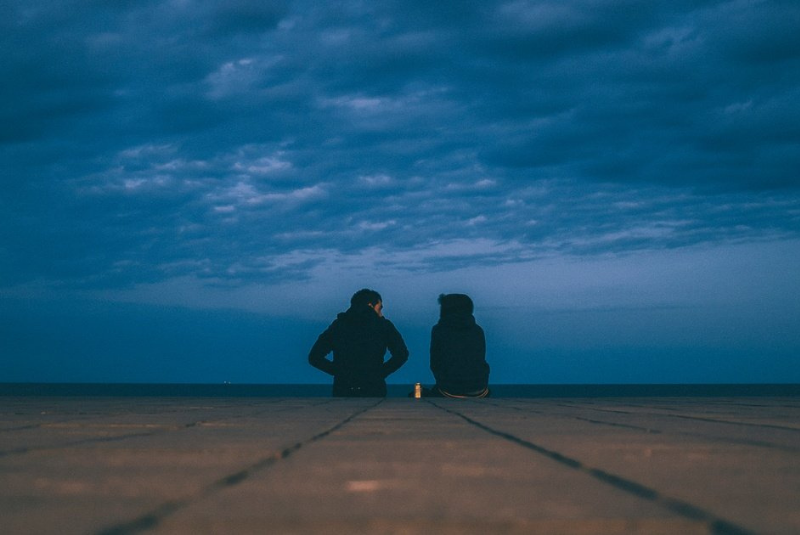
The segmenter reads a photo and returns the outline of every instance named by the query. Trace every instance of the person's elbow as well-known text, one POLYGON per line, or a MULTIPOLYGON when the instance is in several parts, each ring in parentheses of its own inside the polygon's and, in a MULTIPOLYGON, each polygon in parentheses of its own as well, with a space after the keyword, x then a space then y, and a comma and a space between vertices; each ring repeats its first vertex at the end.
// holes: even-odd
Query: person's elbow
POLYGON ((403 365, 404 364, 408 361, 409 357, 409 350, 406 348, 401 349, 403 350, 398 351, 396 358, 397 362, 398 360, 399 365, 403 365))
POLYGON ((324 355, 317 351, 312 350, 308 356, 308 363, 312 366, 319 369, 325 369, 324 355))

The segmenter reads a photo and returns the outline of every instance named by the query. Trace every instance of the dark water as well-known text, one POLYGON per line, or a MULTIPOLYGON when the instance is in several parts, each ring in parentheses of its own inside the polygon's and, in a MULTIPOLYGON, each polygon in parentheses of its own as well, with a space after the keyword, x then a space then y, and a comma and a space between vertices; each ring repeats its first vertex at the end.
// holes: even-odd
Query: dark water
MULTIPOLYGON (((182 384, 60 383, 0 383, 0 396, 89 396, 128 397, 134 396, 171 397, 326 397, 331 395, 331 386, 327 384, 182 384)), ((617 385, 605 384, 583 385, 571 384, 565 385, 499 384, 491 386, 493 397, 551 398, 556 397, 683 397, 800 396, 800 384, 629 384, 617 385)), ((413 385, 389 384, 388 391, 389 397, 405 397, 413 389, 413 385)))

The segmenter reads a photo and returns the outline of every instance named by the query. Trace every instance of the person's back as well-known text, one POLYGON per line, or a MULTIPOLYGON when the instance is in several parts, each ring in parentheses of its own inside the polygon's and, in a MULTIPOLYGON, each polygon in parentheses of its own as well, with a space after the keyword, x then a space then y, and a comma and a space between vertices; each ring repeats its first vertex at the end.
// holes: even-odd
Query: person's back
POLYGON ((473 304, 468 296, 461 294, 440 295, 439 300, 441 310, 439 322, 432 328, 430 352, 430 366, 436 380, 435 389, 444 395, 465 396, 482 396, 488 394, 488 380, 490 369, 485 359, 486 345, 483 329, 477 324, 473 315, 473 304))
POLYGON ((408 351, 400 334, 391 322, 382 316, 382 299, 377 292, 365 289, 356 293, 351 300, 351 307, 345 312, 338 315, 336 320, 321 334, 309 353, 308 361, 311 365, 334 376, 333 396, 386 396, 385 378, 405 363, 408 357, 408 351), (391 354, 391 358, 384 363, 384 358, 387 348, 391 354), (325 358, 329 352, 333 353, 332 361, 325 358))

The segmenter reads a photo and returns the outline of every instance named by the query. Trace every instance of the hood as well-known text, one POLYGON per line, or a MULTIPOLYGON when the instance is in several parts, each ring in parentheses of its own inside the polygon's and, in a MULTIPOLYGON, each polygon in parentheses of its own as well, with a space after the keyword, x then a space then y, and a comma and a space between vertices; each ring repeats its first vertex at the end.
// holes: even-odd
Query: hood
POLYGON ((454 313, 440 318, 438 323, 439 325, 457 329, 466 329, 470 328, 476 324, 476 320, 472 314, 460 313, 454 313))
POLYGON ((372 308, 367 305, 362 305, 357 307, 350 307, 346 312, 340 313, 336 316, 340 320, 349 323, 364 323, 374 321, 379 321, 381 318, 372 308))

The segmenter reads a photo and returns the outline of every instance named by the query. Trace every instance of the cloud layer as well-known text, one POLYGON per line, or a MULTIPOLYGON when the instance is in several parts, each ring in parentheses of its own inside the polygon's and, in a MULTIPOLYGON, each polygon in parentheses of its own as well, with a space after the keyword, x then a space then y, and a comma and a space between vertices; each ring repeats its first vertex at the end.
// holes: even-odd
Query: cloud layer
POLYGON ((369 258, 373 267, 432 272, 485 263, 506 264, 564 255, 598 255, 709 244, 795 239, 800 232, 800 6, 790 1, 628 2, 591 0, 484 2, 258 2, 254 1, 46 2, 6 1, 0 13, 0 64, 5 80, 0 89, 0 270, 7 285, 44 281, 83 287, 113 288, 189 276, 231 283, 301 280, 331 257, 369 258))

